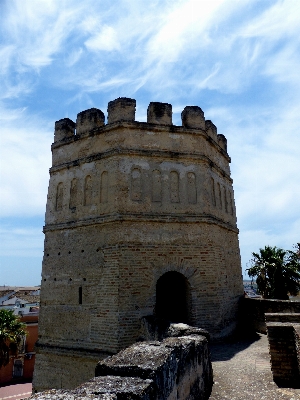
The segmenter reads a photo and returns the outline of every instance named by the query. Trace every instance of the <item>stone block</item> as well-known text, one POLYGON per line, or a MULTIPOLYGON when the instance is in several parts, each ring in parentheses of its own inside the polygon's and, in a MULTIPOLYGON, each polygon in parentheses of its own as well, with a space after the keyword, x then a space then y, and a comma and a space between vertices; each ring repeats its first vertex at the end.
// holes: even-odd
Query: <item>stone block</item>
POLYGON ((96 376, 114 375, 115 376, 131 376, 143 379, 152 379, 155 385, 161 392, 163 398, 167 398, 171 392, 176 380, 176 374, 178 366, 176 358, 176 354, 174 348, 165 346, 162 342, 145 342, 132 345, 114 356, 106 358, 106 359, 98 363, 95 372, 96 376))
POLYGON ((68 118, 65 118, 55 122, 54 142, 55 142, 71 137, 75 135, 75 124, 72 120, 68 118))
POLYGON ((108 103, 108 124, 111 124, 115 122, 122 121, 135 121, 136 100, 128 98, 122 97, 121 97, 117 99, 108 103))
POLYGON ((105 121, 105 117, 103 112, 99 109, 95 108, 92 108, 81 112, 77 114, 76 127, 76 134, 79 135, 98 127, 104 126, 105 121))
POLYGON ((154 393, 153 385, 153 381, 149 379, 142 379, 134 377, 108 376, 100 376, 95 378, 94 378, 78 387, 74 391, 77 395, 81 396, 85 395, 92 398, 92 396, 102 396, 106 395, 113 396, 117 396, 112 398, 128 400, 134 399, 145 400, 149 400, 153 399, 153 391, 154 393))
POLYGON ((141 340, 153 341, 154 340, 162 340, 169 337, 176 337, 194 335, 200 335, 206 337, 208 341, 210 339, 210 335, 208 331, 204 329, 195 327, 184 323, 172 323, 164 319, 155 317, 152 315, 141 318, 141 340))
POLYGON ((177 323, 175 324, 171 324, 168 329, 167 334, 168 337, 191 336, 189 335, 199 335, 204 336, 209 342, 210 336, 210 335, 208 331, 204 329, 187 325, 188 324, 181 323, 177 323))
POLYGON ((206 120, 205 123, 205 129, 208 135, 216 140, 217 138, 217 128, 213 123, 211 120, 206 120))
POLYGON ((198 128, 205 130, 205 122, 204 113, 200 107, 196 106, 186 106, 182 112, 181 114, 182 122, 182 126, 183 126, 187 128, 193 128, 200 129, 198 128))
POLYGON ((218 134, 217 137, 218 143, 223 150, 227 152, 227 141, 226 137, 222 134, 218 134))
POLYGON ((150 103, 147 110, 147 122, 149 123, 163 125, 172 125, 172 105, 167 103, 154 102, 150 102, 150 103))
POLYGON ((174 349, 178 363, 176 382, 176 384, 173 388, 170 398, 173 398, 172 394, 176 396, 177 399, 187 399, 204 400, 209 399, 213 383, 213 373, 208 346, 208 342, 205 337, 198 334, 192 334, 188 336, 176 337, 172 337, 165 339, 163 343, 167 346, 170 346, 174 349))

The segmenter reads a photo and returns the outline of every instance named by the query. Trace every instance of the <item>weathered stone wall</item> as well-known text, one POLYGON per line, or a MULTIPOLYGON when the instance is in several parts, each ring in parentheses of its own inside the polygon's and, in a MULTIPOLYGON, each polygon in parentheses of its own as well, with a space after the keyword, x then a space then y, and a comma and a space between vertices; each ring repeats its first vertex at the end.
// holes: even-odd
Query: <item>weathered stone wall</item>
POLYGON ((53 390, 35 395, 30 398, 35 400, 50 399, 88 399, 92 398, 107 399, 122 399, 165 400, 169 399, 186 400, 205 400, 209 398, 211 392, 213 381, 211 361, 206 337, 195 334, 187 336, 167 338, 161 342, 144 342, 138 343, 99 363, 96 368, 96 378, 84 383, 77 388, 71 391, 53 390))
MULTIPOLYGON (((299 323, 291 322, 267 322, 267 330, 271 360, 271 364, 274 381, 279 385, 283 386, 300 388, 300 343, 299 339, 300 331, 300 314, 293 314, 293 320, 297 315, 299 323)), ((267 320, 275 320, 276 315, 272 314, 269 319, 267 314, 267 320)), ((278 319, 283 318, 278 315, 278 319)))
MULTIPOLYGON (((289 314, 300 313, 300 301, 279 300, 275 299, 257 299, 245 298, 241 300, 240 309, 240 323, 242 328, 247 331, 251 330, 255 332, 266 333, 266 327, 265 314, 289 314)), ((282 316, 279 318, 283 319, 283 318, 291 320, 292 316, 282 316)))
POLYGON ((107 354, 98 352, 97 351, 89 353, 83 349, 73 348, 53 346, 54 347, 49 346, 45 347, 37 347, 38 360, 35 364, 34 372, 33 385, 34 391, 41 391, 53 388, 73 389, 81 383, 89 380, 94 374, 95 365, 100 360, 108 356, 107 354))
POLYGON ((42 276, 38 350, 34 383, 39 390, 46 388, 49 377, 56 382, 54 387, 74 387, 78 384, 79 364, 71 362, 68 354, 73 353, 85 360, 84 377, 94 361, 93 352, 100 358, 113 354, 135 342, 140 334, 141 318, 157 313, 157 281, 169 271, 184 285, 186 309, 185 323, 208 329, 214 339, 231 334, 236 325, 238 302, 243 292, 234 198, 225 136, 217 134, 217 129, 211 121, 205 121, 203 110, 198 107, 186 107, 182 114, 183 126, 172 126, 172 105, 162 103, 150 103, 148 110, 148 122, 135 122, 135 100, 122 98, 109 103, 107 125, 101 110, 91 109, 78 114, 76 123, 67 119, 56 122, 46 211, 45 240, 42 276), (69 359, 70 378, 67 383, 61 383, 61 373, 66 367, 69 359), (38 371, 47 371, 44 375, 38 371))

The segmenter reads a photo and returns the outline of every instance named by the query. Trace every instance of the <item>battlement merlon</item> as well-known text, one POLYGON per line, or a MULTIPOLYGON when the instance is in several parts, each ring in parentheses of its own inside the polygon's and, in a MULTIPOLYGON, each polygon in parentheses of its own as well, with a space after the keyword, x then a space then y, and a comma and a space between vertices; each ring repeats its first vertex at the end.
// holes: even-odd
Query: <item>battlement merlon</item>
POLYGON ((108 103, 108 110, 107 108, 108 116, 108 124, 111 124, 115 122, 124 121, 135 121, 136 101, 135 99, 125 98, 126 97, 122 97, 108 103))
POLYGON ((70 119, 69 118, 65 118, 55 122, 54 142, 60 141, 70 137, 73 137, 75 134, 75 128, 76 124, 70 119))
POLYGON ((78 135, 83 134, 95 128, 104 126, 105 124, 105 117, 104 113, 100 110, 96 108, 92 108, 78 113, 76 123, 76 134, 78 135))
MULTIPOLYGON (((224 135, 217 134, 217 127, 209 120, 205 120, 204 113, 200 107, 196 106, 186 106, 181 114, 182 126, 177 126, 172 124, 172 105, 167 103, 155 102, 150 102, 147 111, 147 122, 139 122, 135 120, 136 104, 136 100, 124 97, 120 97, 108 103, 107 114, 107 124, 105 124, 105 117, 103 112, 95 107, 81 112, 77 115, 76 124, 68 118, 57 121, 55 125, 54 143, 52 147, 53 151, 57 152, 58 148, 63 146, 64 150, 58 152, 66 152, 66 145, 71 145, 69 152, 83 153, 79 148, 84 145, 79 142, 85 141, 91 136, 102 137, 101 142, 94 149, 99 148, 100 152, 109 150, 107 141, 103 136, 107 135, 111 136, 114 132, 115 137, 114 144, 118 141, 118 135, 120 135, 120 143, 126 146, 124 140, 136 145, 141 148, 146 148, 156 150, 160 148, 159 142, 165 149, 166 143, 173 152, 178 148, 179 153, 184 148, 187 141, 183 140, 183 135, 198 136, 198 140, 194 140, 194 148, 191 147, 190 151, 204 150, 205 155, 205 141, 210 142, 225 158, 227 162, 230 162, 230 158, 227 153, 227 141, 224 135), (156 137, 157 144, 150 144, 148 132, 152 132, 156 137), (130 141, 128 137, 130 130, 135 137, 130 141), (201 141, 199 136, 202 136, 204 140, 201 141), (122 134, 122 129, 127 132, 122 134), (76 142, 72 146, 71 142, 76 142), (168 139, 165 138, 169 135, 168 139)), ((62 164, 63 159, 62 154, 55 158, 53 165, 62 164)), ((67 157, 66 162, 72 161, 70 157, 67 157)))

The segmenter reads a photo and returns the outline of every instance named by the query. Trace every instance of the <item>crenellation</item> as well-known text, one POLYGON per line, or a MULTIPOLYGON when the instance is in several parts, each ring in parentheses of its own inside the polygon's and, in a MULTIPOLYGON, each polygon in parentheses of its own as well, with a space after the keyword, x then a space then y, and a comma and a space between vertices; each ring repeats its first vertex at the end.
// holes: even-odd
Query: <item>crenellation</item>
POLYGON ((124 121, 135 121, 136 101, 136 100, 128 98, 122 97, 121 97, 117 99, 108 103, 108 110, 107 108, 108 116, 108 124, 111 124, 115 122, 124 121))
POLYGON ((172 105, 167 103, 155 102, 150 102, 150 103, 147 110, 147 123, 163 125, 172 125, 172 105))
POLYGON ((72 120, 68 118, 65 118, 55 122, 54 142, 57 142, 62 140, 66 138, 73 137, 75 134, 75 124, 72 120))
POLYGON ((104 126, 105 124, 105 116, 103 112, 99 109, 95 108, 92 108, 81 112, 77 114, 76 127, 76 135, 80 135, 85 133, 93 129, 104 126))

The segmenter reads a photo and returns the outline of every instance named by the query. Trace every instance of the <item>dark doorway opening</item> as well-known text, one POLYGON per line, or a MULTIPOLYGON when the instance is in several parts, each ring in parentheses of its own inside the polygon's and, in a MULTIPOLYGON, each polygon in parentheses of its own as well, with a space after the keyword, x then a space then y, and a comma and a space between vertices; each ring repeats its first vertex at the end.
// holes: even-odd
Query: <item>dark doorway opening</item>
POLYGON ((188 280, 181 274, 175 271, 171 271, 166 273, 158 279, 156 287, 156 302, 155 313, 158 318, 166 319, 172 322, 177 322, 189 323, 190 305, 190 290, 188 280))

